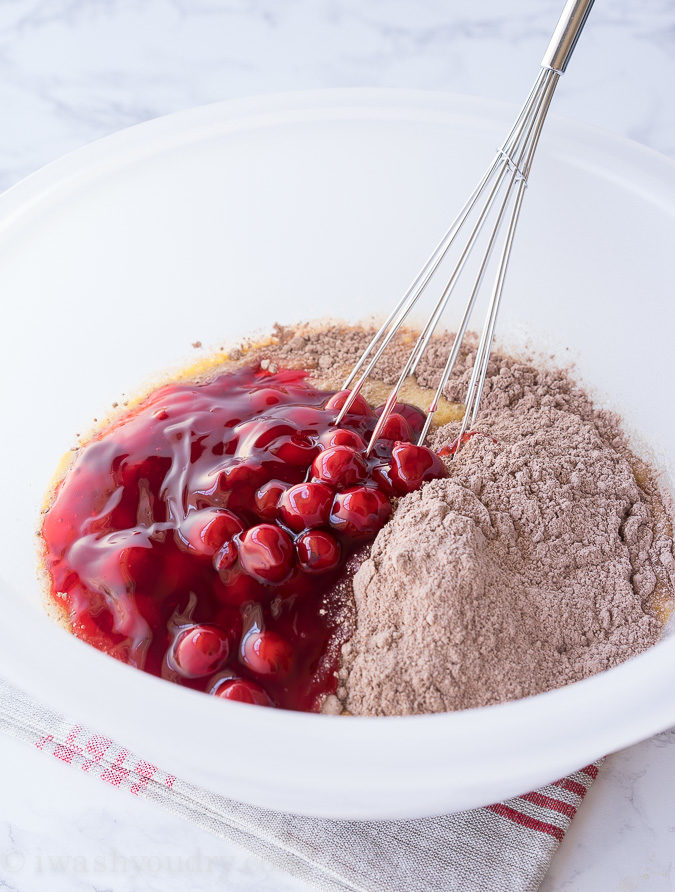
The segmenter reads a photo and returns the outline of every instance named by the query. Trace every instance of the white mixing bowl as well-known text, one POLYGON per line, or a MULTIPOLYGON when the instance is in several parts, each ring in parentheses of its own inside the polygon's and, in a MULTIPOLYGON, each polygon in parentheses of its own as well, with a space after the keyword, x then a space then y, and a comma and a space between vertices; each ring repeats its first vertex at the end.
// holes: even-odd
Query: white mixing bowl
MULTIPOLYGON (((0 198, 0 281, 4 300, 0 341, 2 429, 1 462, 0 673, 41 700, 116 739, 167 770, 229 796, 271 807, 334 818, 413 817, 479 806, 535 787, 675 723, 675 637, 669 636, 647 653, 584 682, 522 701, 453 714, 371 720, 300 714, 229 703, 181 688, 120 664, 72 638, 44 615, 35 569, 33 531, 45 488, 60 456, 95 416, 155 373, 191 354, 190 342, 214 343, 259 329, 331 313, 351 320, 385 309, 401 293, 478 177, 513 117, 513 109, 457 97, 371 90, 267 98, 207 107, 151 122, 95 143, 41 170, 0 198)), ((672 389, 675 167, 647 149, 553 118, 544 133, 516 244, 499 329, 512 340, 526 333, 564 360, 574 359, 599 400, 622 411, 666 469, 675 447, 672 389)))

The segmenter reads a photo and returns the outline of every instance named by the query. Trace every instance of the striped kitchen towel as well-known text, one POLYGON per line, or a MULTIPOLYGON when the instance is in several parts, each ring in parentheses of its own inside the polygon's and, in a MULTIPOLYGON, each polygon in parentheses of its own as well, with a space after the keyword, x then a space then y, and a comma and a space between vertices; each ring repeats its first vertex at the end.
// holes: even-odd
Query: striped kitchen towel
POLYGON ((242 846, 321 890, 365 892, 430 892, 434 890, 470 892, 518 892, 538 889, 555 851, 598 771, 596 763, 541 789, 507 801, 462 813, 434 818, 403 821, 335 821, 305 818, 256 808, 209 792, 184 782, 96 732, 75 723, 41 705, 7 683, 0 681, 0 729, 73 766, 133 795, 145 797, 224 838, 242 846))

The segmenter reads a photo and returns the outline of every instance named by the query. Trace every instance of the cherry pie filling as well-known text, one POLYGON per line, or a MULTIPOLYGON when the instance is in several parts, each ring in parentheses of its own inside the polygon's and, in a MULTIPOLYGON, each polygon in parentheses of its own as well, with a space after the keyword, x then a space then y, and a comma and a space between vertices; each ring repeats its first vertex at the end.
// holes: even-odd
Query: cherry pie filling
POLYGON ((339 428, 334 423, 346 393, 315 389, 301 369, 270 371, 254 365, 222 373, 205 383, 172 383, 159 389, 81 449, 58 488, 43 523, 44 554, 53 599, 64 610, 71 630, 80 638, 123 661, 151 673, 225 699, 302 710, 318 710, 325 695, 335 692, 340 645, 351 635, 340 587, 355 551, 373 539, 392 514, 391 497, 413 491, 429 480, 448 473, 435 452, 412 444, 425 419, 417 408, 398 403, 370 457, 365 449, 379 414, 359 395, 339 428))

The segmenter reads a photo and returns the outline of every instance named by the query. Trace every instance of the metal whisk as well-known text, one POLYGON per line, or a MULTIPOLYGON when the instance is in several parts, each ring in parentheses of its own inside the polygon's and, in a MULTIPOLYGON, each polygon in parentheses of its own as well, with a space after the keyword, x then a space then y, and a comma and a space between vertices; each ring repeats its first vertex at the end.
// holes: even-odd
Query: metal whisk
POLYGON ((388 345, 417 302, 439 266, 472 214, 477 217, 448 280, 401 373, 385 404, 368 445, 371 451, 396 403, 400 389, 408 377, 413 375, 440 320, 466 263, 488 219, 494 218, 483 256, 435 394, 428 408, 425 423, 418 440, 420 446, 424 442, 445 386, 453 370, 488 264, 507 223, 491 294, 464 403, 465 409, 457 444, 462 444, 464 435, 473 427, 483 390, 495 328, 515 232, 538 140, 559 78, 566 68, 594 0, 568 0, 543 58, 538 76, 510 132, 488 169, 431 255, 399 302, 371 341, 344 384, 350 393, 336 420, 339 425, 388 345))

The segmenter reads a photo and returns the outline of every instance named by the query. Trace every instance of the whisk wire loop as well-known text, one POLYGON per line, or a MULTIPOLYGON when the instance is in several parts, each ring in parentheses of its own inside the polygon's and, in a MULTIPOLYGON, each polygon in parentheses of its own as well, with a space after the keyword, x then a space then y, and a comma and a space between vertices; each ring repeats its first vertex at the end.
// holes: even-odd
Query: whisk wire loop
POLYGON ((351 392, 336 419, 336 425, 342 421, 391 340, 421 295, 440 264, 448 252, 464 223, 469 216, 486 185, 501 165, 503 150, 510 150, 514 139, 520 133, 532 99, 544 75, 542 69, 502 148, 497 153, 493 161, 436 247, 403 296, 376 333, 360 358, 343 384, 343 390, 351 388, 351 392), (355 385, 351 387, 352 383, 375 349, 375 353, 355 385))
MULTIPOLYGON (((544 88, 540 101, 540 110, 533 121, 531 141, 523 147, 523 175, 518 178, 518 167, 514 170, 506 199, 507 202, 512 188, 517 181, 517 190, 512 213, 506 237, 499 261, 493 289, 472 372, 464 403, 465 411, 457 441, 458 447, 462 442, 462 437, 474 424, 484 386, 497 317, 502 296, 515 233, 519 218, 528 177, 530 172, 534 155, 544 122, 559 76, 558 71, 548 70, 544 88)), ((430 420, 429 412, 426 420, 430 420)))

